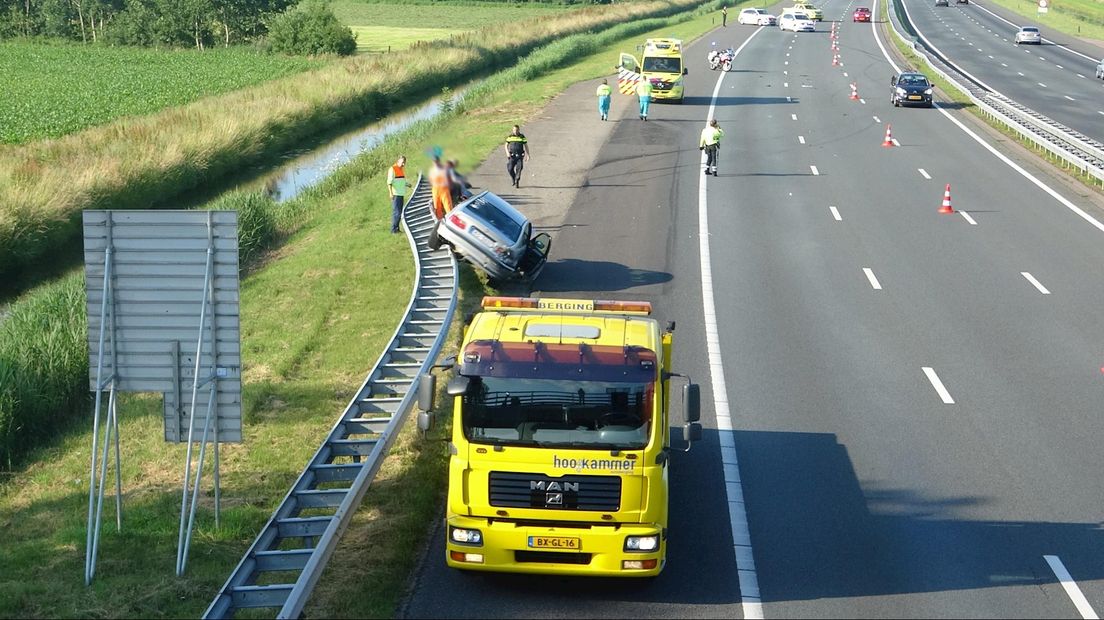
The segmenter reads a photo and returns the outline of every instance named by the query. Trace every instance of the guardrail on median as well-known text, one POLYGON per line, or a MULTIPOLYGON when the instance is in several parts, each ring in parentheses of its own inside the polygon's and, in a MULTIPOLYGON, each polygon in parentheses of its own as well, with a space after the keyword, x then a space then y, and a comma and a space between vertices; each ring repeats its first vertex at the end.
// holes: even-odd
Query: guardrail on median
POLYGON ((447 246, 432 251, 426 242, 435 222, 429 210, 430 190, 424 179, 419 179, 402 216, 415 260, 415 287, 404 317, 389 344, 320 447, 204 614, 204 618, 227 618, 246 608, 278 609, 278 618, 298 618, 341 536, 401 430, 416 399, 418 380, 437 359, 457 304, 457 263, 447 246))
MULTIPOLYGON (((958 67, 948 58, 944 56, 917 30, 918 38, 912 38, 901 31, 908 29, 905 24, 898 24, 894 18, 900 16, 893 10, 887 10, 888 21, 896 36, 910 44, 913 49, 928 65, 931 69, 966 94, 977 107, 988 116, 999 121, 1024 139, 1034 143, 1040 149, 1065 162, 1068 168, 1075 168, 1104 185, 1104 145, 996 92, 979 80, 958 67)), ((901 8, 905 20, 912 21, 902 0, 886 0, 901 8)))

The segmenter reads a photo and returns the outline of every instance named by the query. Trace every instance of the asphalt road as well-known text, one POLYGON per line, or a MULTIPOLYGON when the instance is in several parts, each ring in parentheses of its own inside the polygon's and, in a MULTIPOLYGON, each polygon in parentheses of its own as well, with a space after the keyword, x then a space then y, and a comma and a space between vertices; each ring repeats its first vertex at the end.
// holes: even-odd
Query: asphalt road
POLYGON ((906 0, 905 5, 918 33, 958 66, 981 80, 992 89, 1098 141, 1104 142, 1104 80, 1095 78, 1095 69, 1104 52, 1048 28, 1044 18, 1024 19, 989 3, 958 5, 952 0, 950 7, 934 7, 934 0, 906 0), (1015 45, 1013 37, 1019 26, 1038 26, 1045 40, 1039 45, 1015 45))
MULTIPOLYGON (((1104 353, 1100 308, 1104 307, 1104 232, 1077 213, 1104 221, 1104 211, 1013 146, 966 121, 977 140, 942 110, 892 108, 887 81, 893 72, 868 25, 849 22, 854 3, 827 2, 826 19, 840 19, 842 67, 832 67, 826 21, 819 32, 799 35, 743 26, 715 32, 689 48, 686 104, 655 107, 646 124, 620 99, 612 123, 597 121, 590 84, 566 92, 528 135, 536 143, 544 128, 569 124, 577 135, 603 137, 593 159, 572 148, 584 167, 562 179, 530 164, 536 180, 516 193, 544 226, 554 230, 553 259, 537 284, 536 294, 651 299, 659 319, 677 319, 676 366, 702 384, 705 441, 672 461, 671 538, 667 570, 652 582, 465 574, 445 568, 440 528, 425 556, 402 614, 412 617, 743 617, 746 591, 741 593, 728 497, 742 488, 755 563, 738 566, 755 572, 766 617, 1082 617, 1045 556, 1057 556, 1092 607, 1104 612, 1102 400, 1104 353), (718 177, 703 179, 697 142, 717 86, 715 116, 727 131, 718 177), (730 406, 739 468, 724 468, 715 402, 730 406), (714 309, 725 400, 713 393, 706 330, 707 311, 714 309), (710 44, 741 46, 734 70, 722 79, 703 65, 710 44), (708 240, 712 309, 703 302, 701 235, 708 240), (949 182, 956 215, 936 213, 949 182), (978 142, 992 144, 1037 181, 1032 181, 978 142), (882 148, 887 122, 900 146, 882 148), (548 197, 570 187, 570 204, 548 197), (862 101, 847 98, 855 81, 862 101)), ((539 154, 571 146, 546 142, 539 154)))

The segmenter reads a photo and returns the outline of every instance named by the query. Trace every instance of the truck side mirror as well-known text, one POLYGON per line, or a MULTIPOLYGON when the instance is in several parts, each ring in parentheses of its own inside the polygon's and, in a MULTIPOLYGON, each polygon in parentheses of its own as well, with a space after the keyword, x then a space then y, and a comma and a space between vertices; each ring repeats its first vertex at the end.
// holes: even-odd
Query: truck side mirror
POLYGON ((435 414, 431 411, 420 411, 418 415, 417 424, 418 428, 422 433, 424 437, 427 432, 433 428, 435 420, 435 414))
POLYGON ((435 401, 436 379, 435 375, 427 373, 420 376, 418 388, 418 405, 420 410, 428 412, 434 410, 435 401))
POLYGON ((683 398, 684 418, 687 423, 695 423, 700 421, 700 387, 696 384, 688 383, 683 386, 683 398))
POLYGON ((470 378, 462 375, 457 375, 450 380, 446 387, 446 393, 450 396, 461 396, 467 394, 470 384, 470 378))
POLYGON ((686 451, 688 452, 691 445, 695 442, 701 441, 702 437, 702 427, 700 423, 692 422, 684 425, 683 430, 683 435, 684 441, 687 445, 686 451))

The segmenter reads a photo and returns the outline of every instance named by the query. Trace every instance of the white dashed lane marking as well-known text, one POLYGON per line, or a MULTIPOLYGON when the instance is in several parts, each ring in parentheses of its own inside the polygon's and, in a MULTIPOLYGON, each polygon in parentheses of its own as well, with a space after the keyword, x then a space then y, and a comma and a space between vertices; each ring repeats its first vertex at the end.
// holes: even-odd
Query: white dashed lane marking
POLYGON ((1037 289, 1044 295, 1049 295, 1050 291, 1039 282, 1033 275, 1028 272, 1021 272, 1021 275, 1026 279, 1037 289))
POLYGON ((873 272, 872 269, 864 267, 863 271, 867 278, 870 284, 874 290, 882 290, 882 287, 879 281, 873 272))
POLYGON ((829 209, 832 214, 833 218, 837 221, 842 221, 842 218, 836 206, 830 206, 829 209))
POLYGON ((954 404, 955 402, 932 367, 922 367, 923 371, 938 394, 944 404, 954 404))
POLYGON ((933 178, 922 168, 921 168, 917 170, 926 180, 930 180, 933 178))
POLYGON ((1052 570, 1065 591, 1081 615, 1083 619, 1090 620, 1097 620, 1099 617, 1064 565, 1058 557, 1054 555, 1045 555, 1044 558, 1052 570))
POLYGON ((968 214, 968 212, 961 210, 956 211, 971 225, 977 226, 977 222, 968 214))
POLYGON ((816 176, 820 174, 819 170, 818 170, 817 166, 813 165, 810 165, 810 168, 813 175, 816 176))

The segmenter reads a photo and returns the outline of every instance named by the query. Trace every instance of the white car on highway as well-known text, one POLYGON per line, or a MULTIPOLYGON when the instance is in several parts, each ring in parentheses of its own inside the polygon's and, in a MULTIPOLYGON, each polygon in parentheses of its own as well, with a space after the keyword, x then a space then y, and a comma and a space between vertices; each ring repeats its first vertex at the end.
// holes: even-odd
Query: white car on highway
POLYGON ((814 21, 808 17, 806 13, 798 11, 786 10, 781 15, 778 20, 778 25, 781 30, 790 30, 794 32, 813 32, 816 30, 814 21))
POLYGON ((1095 68, 1095 76, 1098 78, 1104 79, 1104 57, 1095 68))
POLYGON ((1014 43, 1018 45, 1022 43, 1035 44, 1041 44, 1041 35, 1038 27, 1026 26, 1021 28, 1014 34, 1014 43))
POLYGON ((769 13, 765 9, 759 8, 748 8, 741 11, 738 17, 738 23, 743 24, 763 26, 775 25, 778 19, 769 13))

